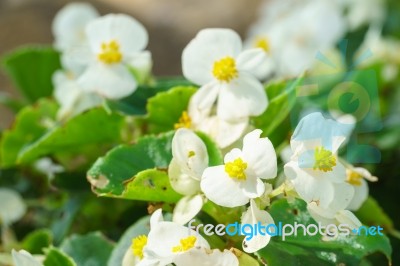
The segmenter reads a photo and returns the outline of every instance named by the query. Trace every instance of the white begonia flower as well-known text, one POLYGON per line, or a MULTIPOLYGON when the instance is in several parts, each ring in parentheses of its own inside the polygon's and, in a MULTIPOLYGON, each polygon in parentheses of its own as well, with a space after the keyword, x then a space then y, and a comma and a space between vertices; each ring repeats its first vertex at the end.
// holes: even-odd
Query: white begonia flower
POLYGON ((385 0, 337 0, 343 9, 346 9, 346 18, 348 26, 350 30, 354 30, 364 25, 382 25, 385 19, 386 12, 385 7, 385 0))
POLYGON ((355 211, 359 209, 367 198, 368 198, 369 190, 366 180, 373 182, 377 182, 378 178, 372 175, 367 169, 360 167, 354 167, 350 165, 347 167, 346 172, 347 177, 346 182, 352 185, 354 189, 354 195, 350 203, 347 208, 350 210, 355 211))
MULTIPOLYGON (((250 200, 250 206, 246 212, 242 214, 241 220, 241 224, 250 224, 252 225, 260 223, 261 225, 266 226, 270 224, 274 224, 274 220, 268 212, 264 210, 260 210, 257 206, 254 200, 250 200)), ((249 240, 246 240, 247 236, 244 238, 242 245, 244 251, 248 253, 252 253, 257 251, 265 247, 269 243, 271 236, 266 232, 262 232, 266 235, 263 235, 258 232, 249 240)), ((270 233, 275 233, 274 231, 270 233)))
POLYGON ((85 46, 87 41, 85 33, 85 28, 87 24, 98 17, 99 15, 94 7, 87 3, 69 3, 58 12, 55 17, 52 24, 52 31, 55 38, 55 47, 62 51, 78 46, 85 46))
POLYGON ((13 190, 6 188, 0 188, 0 201, 2 205, 0 209, 0 224, 7 227, 9 225, 21 219, 26 213, 27 207, 19 193, 13 190))
POLYGON ((266 57, 262 49, 251 49, 242 52, 242 43, 238 34, 231 30, 227 29, 206 29, 200 31, 196 36, 185 48, 182 55, 182 61, 183 73, 185 77, 196 84, 201 85, 201 88, 197 91, 193 97, 198 99, 196 106, 199 112, 208 112, 217 101, 216 115, 221 119, 231 122, 239 121, 246 118, 259 115, 265 111, 268 101, 263 86, 254 75, 255 71, 264 61, 266 57))
POLYGON ((227 207, 232 207, 241 206, 247 204, 250 199, 259 197, 265 192, 265 186, 261 179, 271 179, 277 176, 277 158, 272 144, 268 138, 260 138, 262 131, 257 129, 245 135, 243 142, 243 150, 235 148, 225 155, 224 161, 224 165, 209 167, 204 170, 201 181, 201 189, 207 198, 219 205, 227 207))
POLYGON ((65 170, 63 166, 56 164, 49 158, 47 156, 36 161, 34 165, 35 169, 40 172, 44 174, 48 177, 49 180, 53 179, 56 174, 64 172, 65 170))
POLYGON ((142 251, 144 256, 138 265, 142 266, 147 265, 152 265, 157 262, 161 265, 166 265, 174 262, 175 258, 194 248, 205 248, 209 249, 209 245, 205 239, 195 231, 173 222, 163 221, 159 221, 156 226, 152 226, 147 238, 146 243, 142 251))
POLYGON ((100 105, 103 101, 101 97, 93 93, 85 92, 73 77, 62 71, 56 71, 53 76, 54 92, 54 96, 56 100, 60 105, 57 115, 57 119, 61 120, 72 117, 89 109, 100 105))
POLYGON ((314 1, 307 0, 303 1, 293 1, 281 3, 283 1, 268 1, 265 6, 266 12, 265 11, 258 23, 251 28, 250 35, 250 40, 247 41, 257 47, 267 47, 275 66, 275 71, 278 76, 298 76, 311 67, 315 61, 315 57, 318 52, 323 52, 335 46, 343 35, 346 29, 345 20, 342 16, 342 10, 339 4, 329 0, 324 0, 314 1), (276 13, 271 11, 276 9, 276 13), (299 32, 299 28, 304 29, 299 32))
POLYGON ((172 188, 179 193, 185 195, 177 204, 174 210, 173 217, 173 221, 182 224, 184 224, 191 220, 201 209, 204 202, 203 198, 200 194, 200 182, 203 171, 208 167, 209 159, 206 147, 204 143, 195 133, 188 129, 184 128, 180 128, 176 132, 172 140, 172 153, 173 157, 168 169, 168 174, 172 188))
POLYGON ((351 201, 354 194, 354 190, 352 186, 345 182, 346 183, 338 183, 334 184, 334 194, 335 200, 330 203, 326 208, 320 206, 317 202, 313 201, 307 204, 307 208, 312 217, 323 225, 336 224, 334 225, 342 224, 346 224, 350 229, 354 229, 360 227, 361 223, 355 215, 351 212, 345 209, 349 206, 351 201))
POLYGON ((13 262, 15 263, 15 266, 43 266, 43 264, 41 263, 36 259, 28 252, 24 250, 16 251, 13 248, 12 253, 13 262))
MULTIPOLYGON (((139 235, 132 239, 132 244, 128 249, 125 254, 122 261, 122 266, 134 266, 138 264, 142 259, 143 261, 143 250, 147 243, 147 236, 143 235, 139 235)), ((156 227, 159 223, 163 221, 162 211, 163 210, 159 209, 154 212, 150 218, 150 227, 151 229, 156 227)), ((155 261, 155 264, 148 264, 151 265, 159 265, 155 261)))
POLYGON ((337 157, 337 152, 341 144, 345 141, 347 134, 347 126, 330 119, 325 119, 321 113, 312 113, 302 118, 297 126, 290 142, 293 153, 291 161, 285 164, 284 169, 285 174, 292 183, 296 191, 305 202, 310 202, 314 201, 323 208, 327 208, 330 203, 334 200, 334 183, 344 183, 346 176, 346 170, 337 157))
POLYGON ((126 15, 120 14, 110 14, 91 21, 86 28, 86 33, 90 50, 92 61, 78 80, 79 85, 85 90, 91 92, 96 93, 105 98, 114 99, 119 99, 127 96, 131 94, 136 90, 137 82, 133 76, 129 69, 133 61, 142 51, 146 47, 148 40, 148 35, 146 29, 136 20, 126 15))

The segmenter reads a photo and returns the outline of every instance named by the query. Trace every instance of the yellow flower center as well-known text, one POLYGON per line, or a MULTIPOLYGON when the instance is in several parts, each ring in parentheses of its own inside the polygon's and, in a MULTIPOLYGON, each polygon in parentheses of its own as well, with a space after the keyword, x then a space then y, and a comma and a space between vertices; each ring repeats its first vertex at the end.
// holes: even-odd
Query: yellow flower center
POLYGON ((350 184, 356 186, 361 186, 361 181, 363 177, 363 176, 356 172, 357 171, 347 170, 347 177, 346 181, 350 184))
POLYGON ((228 56, 214 62, 212 73, 213 73, 214 77, 220 81, 224 82, 228 82, 237 77, 238 76, 238 72, 236 67, 236 63, 234 59, 234 58, 228 56))
POLYGON ((98 55, 98 59, 103 62, 107 64, 119 63, 122 59, 122 55, 119 48, 120 48, 118 42, 114 40, 113 40, 108 43, 102 43, 101 46, 101 51, 98 55))
POLYGON ((240 180, 246 180, 246 176, 245 171, 247 168, 247 163, 242 160, 241 158, 238 158, 233 161, 234 162, 229 162, 225 164, 225 172, 232 178, 240 180))
POLYGON ((270 45, 267 38, 260 37, 256 39, 254 43, 254 47, 263 49, 265 52, 269 52, 270 50, 270 45))
POLYGON ((143 235, 140 235, 132 240, 132 244, 131 247, 134 255, 139 258, 142 259, 143 259, 143 250, 147 243, 147 236, 143 235))
POLYGON ((315 170, 319 169, 318 170, 326 172, 328 171, 332 171, 334 166, 336 166, 336 159, 335 155, 333 155, 331 151, 325 149, 321 146, 322 147, 317 147, 314 154, 315 162, 313 168, 315 170))
POLYGON ((183 111, 182 114, 177 123, 174 124, 174 128, 176 129, 183 128, 190 128, 191 126, 191 119, 187 112, 188 111, 183 111))
POLYGON ((195 243, 197 239, 196 236, 188 236, 190 237, 182 238, 180 241, 180 245, 178 245, 172 248, 172 252, 174 252, 174 253, 186 251, 194 247, 195 243))

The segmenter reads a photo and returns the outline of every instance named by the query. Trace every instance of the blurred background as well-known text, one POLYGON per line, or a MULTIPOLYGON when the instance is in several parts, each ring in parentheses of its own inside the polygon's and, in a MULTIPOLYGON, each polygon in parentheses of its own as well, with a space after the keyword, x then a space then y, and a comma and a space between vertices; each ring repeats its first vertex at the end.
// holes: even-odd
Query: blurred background
MULTIPOLYGON (((181 68, 180 61, 181 53, 186 44, 191 40, 200 29, 208 27, 228 27, 234 29, 243 37, 251 23, 257 19, 258 9, 262 1, 258 0, 247 1, 243 0, 204 0, 200 1, 192 0, 92 0, 87 2, 93 4, 102 15, 109 13, 125 13, 133 16, 143 23, 149 33, 149 44, 148 48, 152 53, 154 64, 153 70, 156 76, 175 75, 181 75, 181 68)), ((26 44, 51 44, 53 40, 51 32, 51 23, 56 13, 67 3, 77 1, 53 0, 0 0, 0 56, 17 47, 26 44)), ((8 93, 18 96, 9 79, 5 77, 4 72, 0 70, 0 93, 8 93)), ((7 128, 13 120, 12 113, 0 105, 0 128, 7 128)))

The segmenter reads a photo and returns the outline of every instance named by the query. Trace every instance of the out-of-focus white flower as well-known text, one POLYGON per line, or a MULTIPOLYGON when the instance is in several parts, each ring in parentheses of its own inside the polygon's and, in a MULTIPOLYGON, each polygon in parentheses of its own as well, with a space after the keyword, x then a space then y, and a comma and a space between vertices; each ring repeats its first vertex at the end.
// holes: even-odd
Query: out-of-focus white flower
POLYGON ((200 194, 200 182, 202 173, 208 166, 209 159, 206 146, 203 142, 195 133, 188 129, 184 128, 181 128, 176 131, 172 141, 172 151, 173 157, 168 169, 168 174, 172 188, 179 193, 185 195, 177 204, 173 213, 173 221, 182 224, 184 224, 191 220, 201 209, 203 205, 203 198, 200 194))
POLYGON ((103 101, 101 97, 93 93, 88 92, 84 91, 74 78, 63 71, 57 71, 53 76, 54 92, 54 96, 56 100, 60 105, 60 109, 58 110, 57 117, 60 120, 72 117, 84 111, 99 105, 103 101))
POLYGON ((284 165, 285 174, 292 183, 297 193, 307 202, 315 201, 319 207, 326 208, 334 199, 334 183, 344 183, 346 176, 346 170, 342 163, 338 160, 337 153, 340 146, 345 140, 348 132, 346 131, 347 127, 333 120, 324 118, 321 113, 313 113, 306 116, 299 122, 291 139, 291 146, 293 153, 291 161, 284 165))
POLYGON ((0 209, 0 222, 3 226, 7 226, 21 219, 25 215, 27 207, 22 198, 16 191, 6 188, 0 188, 0 201, 2 205, 0 209))
POLYGON ((350 229, 354 229, 360 227, 361 223, 355 215, 351 212, 346 209, 351 201, 354 194, 354 190, 352 186, 347 183, 335 183, 334 186, 334 200, 326 207, 322 207, 317 202, 313 201, 307 204, 307 208, 312 217, 323 225, 336 224, 344 224, 348 225, 350 229))
POLYGON ((64 172, 65 170, 63 166, 53 163, 53 161, 49 158, 47 156, 36 161, 34 165, 35 169, 44 174, 47 175, 47 176, 49 180, 53 179, 56 174, 64 172))
POLYGON ((233 207, 245 205, 250 199, 259 197, 265 192, 265 186, 261 179, 271 179, 277 176, 277 160, 274 148, 268 138, 260 138, 262 131, 257 129, 245 135, 243 142, 243 150, 235 148, 225 155, 224 161, 224 165, 209 167, 204 170, 201 181, 201 188, 207 198, 219 205, 227 207, 233 207))
POLYGON ((194 266, 238 266, 239 262, 237 258, 231 251, 227 250, 221 251, 217 249, 210 250, 203 248, 198 249, 192 249, 185 253, 175 258, 174 263, 178 266, 185 266, 189 265, 194 266))
POLYGON ((378 178, 372 175, 367 169, 360 167, 355 167, 348 165, 346 171, 346 176, 347 174, 346 182, 353 186, 354 190, 354 195, 352 199, 347 208, 354 211, 358 210, 364 202, 368 197, 369 188, 366 180, 373 182, 377 182, 378 178))
POLYGON ((85 26, 100 15, 98 13, 94 7, 87 3, 69 3, 58 12, 55 17, 52 24, 52 30, 55 40, 55 47, 60 50, 63 51, 79 46, 85 46, 87 42, 85 31, 85 26))
POLYGON ((277 76, 298 76, 311 67, 315 61, 315 56, 319 51, 323 52, 335 46, 346 30, 345 23, 340 5, 331 0, 323 0, 313 1, 305 0, 303 1, 291 1, 287 2, 277 1, 268 1, 265 6, 265 9, 276 10, 276 12, 269 11, 264 13, 259 22, 250 30, 250 38, 247 42, 252 44, 256 47, 268 47, 268 53, 273 59, 277 76))
POLYGON ((86 33, 90 49, 91 61, 85 71, 78 79, 78 84, 85 90, 89 92, 95 93, 105 98, 114 99, 119 99, 127 96, 131 94, 136 90, 137 82, 129 69, 134 59, 138 57, 146 46, 148 41, 148 34, 144 27, 135 19, 126 15, 118 14, 110 14, 91 21, 86 28, 86 33))
POLYGON ((43 266, 43 264, 41 263, 36 259, 28 252, 24 250, 16 251, 13 248, 12 253, 13 262, 15 263, 15 266, 43 266))
MULTIPOLYGON (((241 220, 241 224, 250 224, 252 225, 260 223, 261 225, 265 226, 269 224, 274 224, 274 220, 268 212, 264 210, 260 210, 257 206, 254 200, 250 200, 250 206, 246 212, 242 214, 241 220)), ((261 233, 256 234, 249 240, 244 239, 242 244, 244 252, 252 253, 257 251, 265 247, 269 243, 271 236, 266 232, 264 232, 265 235, 259 234, 261 233)))
POLYGON ((342 7, 345 11, 347 23, 350 30, 354 30, 362 26, 367 25, 382 25, 385 19, 386 12, 385 7, 385 0, 337 0, 342 7))
POLYGON ((220 119, 231 122, 239 121, 250 116, 257 116, 264 112, 267 106, 267 97, 262 85, 254 75, 257 69, 266 59, 265 53, 260 49, 251 49, 242 52, 242 43, 240 38, 234 31, 227 29, 206 29, 200 31, 192 41, 185 48, 182 55, 182 64, 184 76, 191 81, 202 86, 191 99, 193 108, 197 108, 200 113, 205 113, 209 114, 217 101, 216 114, 220 119))

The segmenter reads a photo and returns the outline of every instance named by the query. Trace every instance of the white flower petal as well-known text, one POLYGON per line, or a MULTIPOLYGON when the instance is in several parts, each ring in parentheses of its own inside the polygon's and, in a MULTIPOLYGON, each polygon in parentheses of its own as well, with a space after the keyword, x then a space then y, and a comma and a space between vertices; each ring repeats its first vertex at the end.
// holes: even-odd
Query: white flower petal
POLYGON ((121 53, 125 56, 135 54, 145 48, 148 42, 148 35, 146 30, 140 22, 130 16, 121 14, 109 14, 93 21, 87 25, 86 30, 87 37, 92 50, 97 55, 101 50, 102 43, 108 43, 111 41, 115 41, 119 44, 121 53))
POLYGON ((173 158, 168 168, 168 174, 171 186, 177 192, 184 195, 193 195, 199 192, 200 192, 200 184, 199 180, 195 179, 186 172, 184 172, 180 164, 173 158))
POLYGON ((256 177, 264 179, 271 179, 277 176, 277 157, 273 146, 271 142, 268 138, 259 138, 262 132, 260 129, 256 129, 246 135, 243 140, 243 156, 244 160, 248 163, 248 167, 255 173, 256 177))
POLYGON ((251 199, 259 197, 263 194, 265 190, 265 186, 261 179, 249 176, 247 176, 246 180, 242 181, 240 184, 240 186, 244 195, 251 199))
POLYGON ((122 260, 122 265, 120 266, 134 266, 138 264, 140 260, 140 259, 133 254, 133 250, 129 247, 126 252, 122 260))
POLYGON ((57 49, 64 50, 76 46, 84 44, 86 42, 86 38, 84 30, 87 24, 91 21, 98 17, 99 15, 95 8, 89 4, 85 3, 69 3, 58 12, 55 17, 52 24, 52 31, 55 38, 55 45, 57 49))
POLYGON ((131 73, 129 71, 125 66, 117 64, 111 65, 107 65, 100 63, 95 63, 87 68, 85 72, 82 74, 78 80, 78 84, 85 90, 89 92, 96 93, 103 97, 110 99, 120 99, 130 95, 136 90, 137 84, 131 73))
POLYGON ((175 258, 174 262, 176 266, 189 266, 187 265, 194 266, 239 266, 239 262, 237 258, 233 253, 228 250, 221 251, 217 249, 210 250, 200 249, 192 249, 180 255, 175 258))
POLYGON ((197 194, 198 195, 190 196, 186 196, 180 199, 174 208, 172 221, 182 225, 185 224, 195 217, 200 211, 204 203, 203 201, 203 197, 201 195, 197 194))
POLYGON ((362 205, 368 197, 369 191, 368 185, 366 181, 363 178, 361 181, 361 185, 359 186, 355 185, 354 187, 353 185, 354 191, 354 195, 351 201, 347 207, 349 210, 354 211, 358 210, 362 205))
POLYGON ((200 123, 204 118, 209 116, 212 108, 217 99, 220 85, 216 82, 211 82, 204 85, 198 89, 195 94, 191 97, 188 108, 189 115, 194 123, 200 123))
POLYGON ((231 162, 238 158, 242 158, 243 156, 243 154, 241 150, 237 148, 235 148, 233 149, 227 153, 224 157, 224 161, 225 165, 226 163, 231 162))
POLYGON ((284 166, 284 170, 285 174, 289 179, 292 183, 297 193, 307 202, 315 201, 319 203, 319 206, 326 208, 334 198, 334 188, 331 182, 324 178, 316 178, 303 169, 299 167, 297 162, 291 161, 284 166))
POLYGON ((346 182, 342 182, 344 183, 335 183, 333 184, 334 190, 334 198, 330 204, 329 203, 329 207, 331 210, 338 211, 346 209, 352 199, 354 194, 354 187, 346 182))
MULTIPOLYGON (((260 210, 256 205, 255 200, 250 200, 250 206, 246 212, 242 216, 241 220, 241 224, 258 224, 258 221, 262 225, 274 224, 274 220, 268 212, 264 210, 260 210)), ((258 234, 253 236, 252 239, 248 240, 244 239, 242 244, 244 252, 252 253, 257 251, 265 247, 269 242, 271 238, 269 234, 265 233, 265 235, 258 234)))
POLYGON ((13 262, 15 263, 15 266, 43 266, 43 264, 42 264, 38 261, 28 252, 24 250, 16 251, 13 248, 12 253, 13 262))
POLYGON ((162 213, 162 209, 158 209, 151 215, 150 220, 150 226, 151 228, 155 228, 160 222, 164 221, 162 213))
POLYGON ((241 40, 237 33, 229 29, 203 29, 196 36, 185 48, 182 55, 182 67, 184 76, 191 81, 199 85, 203 85, 214 79, 212 73, 214 62, 224 57, 229 56, 235 58, 242 48, 241 40))
POLYGON ((174 160, 176 161, 183 170, 181 171, 188 173, 192 178, 200 180, 202 174, 204 170, 208 165, 208 160, 209 160, 206 146, 202 140, 192 131, 188 129, 184 128, 179 128, 176 132, 173 138, 172 143, 172 152, 174 160))
POLYGON ((217 114, 218 117, 224 120, 233 122, 252 116, 257 116, 261 114, 266 110, 268 101, 267 96, 261 83, 254 77, 244 72, 239 72, 239 77, 227 83, 222 83, 218 99, 217 114))
POLYGON ((329 224, 336 224, 335 214, 337 214, 335 212, 329 209, 324 209, 318 206, 317 205, 315 202, 310 202, 312 203, 308 203, 307 208, 310 214, 316 222, 320 222, 321 224, 325 226, 329 224))
POLYGON ((259 48, 254 48, 256 49, 249 49, 242 52, 238 56, 236 61, 238 70, 247 72, 252 75, 255 75, 258 71, 258 70, 268 59, 266 54, 263 50, 259 48))
POLYGON ((0 188, 0 201, 2 205, 0 209, 0 219, 3 225, 7 226, 14 222, 19 220, 26 214, 27 207, 22 198, 16 191, 6 188, 0 188))
POLYGON ((351 212, 347 210, 342 210, 337 213, 335 217, 339 223, 349 225, 350 229, 356 229, 363 225, 362 224, 356 216, 351 212))
POLYGON ((240 187, 240 181, 237 181, 229 177, 226 173, 223 166, 216 166, 214 167, 210 167, 205 170, 202 177, 201 184, 201 189, 205 194, 207 198, 219 205, 227 207, 235 207, 244 205, 249 202, 249 198, 244 195, 240 187))

